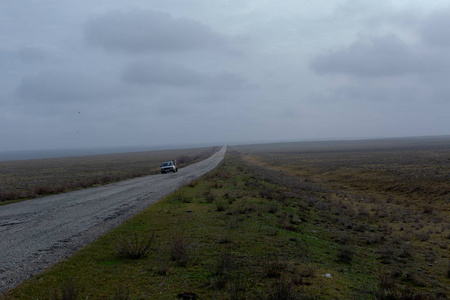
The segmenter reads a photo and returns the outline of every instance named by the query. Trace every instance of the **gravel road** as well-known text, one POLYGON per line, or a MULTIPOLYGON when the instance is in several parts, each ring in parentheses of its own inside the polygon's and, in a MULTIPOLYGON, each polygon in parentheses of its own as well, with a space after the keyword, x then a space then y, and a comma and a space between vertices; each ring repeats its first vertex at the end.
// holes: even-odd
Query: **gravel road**
POLYGON ((215 168, 223 159, 226 149, 225 145, 216 153, 204 161, 180 169, 178 173, 155 175, 137 178, 107 185, 29 200, 0 207, 0 295, 86 245, 132 216, 174 191, 215 168))

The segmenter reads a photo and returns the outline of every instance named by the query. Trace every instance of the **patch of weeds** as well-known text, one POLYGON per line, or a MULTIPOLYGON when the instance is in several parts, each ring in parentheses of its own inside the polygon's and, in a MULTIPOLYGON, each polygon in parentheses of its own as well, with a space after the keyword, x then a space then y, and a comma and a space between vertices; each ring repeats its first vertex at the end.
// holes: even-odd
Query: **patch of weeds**
POLYGON ((281 228, 288 231, 295 232, 299 232, 300 230, 297 226, 291 223, 290 220, 292 219, 292 215, 289 216, 284 212, 279 215, 280 220, 279 218, 280 229, 281 228), (286 224, 288 222, 291 224, 286 224))
POLYGON ((229 278, 228 276, 214 276, 209 279, 209 285, 214 289, 218 290, 222 290, 226 288, 229 278))
POLYGON ((238 279, 234 279, 229 285, 229 294, 230 300, 240 300, 247 299, 246 294, 246 290, 247 284, 245 278, 240 278, 238 279))
POLYGON ((427 205, 422 208, 424 209, 422 209, 424 214, 432 214, 434 211, 434 209, 431 205, 427 205))
POLYGON ((132 234, 127 233, 122 234, 117 238, 116 251, 118 255, 125 258, 136 259, 147 256, 154 242, 155 238, 155 232, 139 233, 135 230, 132 234))
POLYGON ((275 195, 274 191, 268 187, 264 186, 260 189, 259 190, 259 194, 261 198, 265 198, 269 200, 270 200, 274 199, 275 195))
POLYGON ((223 188, 223 182, 218 180, 215 180, 215 181, 211 183, 211 188, 213 188, 218 189, 223 188))
POLYGON ((230 229, 237 229, 240 225, 241 221, 238 216, 234 215, 233 215, 229 218, 227 226, 229 230, 230 229))
POLYGON ((276 281, 275 287, 264 297, 263 298, 267 300, 288 300, 301 299, 297 292, 295 290, 295 285, 290 277, 282 277, 276 281))
POLYGON ((297 254, 302 261, 308 261, 311 257, 311 253, 310 249, 308 245, 305 241, 302 241, 296 245, 297 254))
POLYGON ((371 245, 378 244, 385 241, 385 237, 383 235, 379 234, 369 234, 365 239, 365 241, 367 245, 371 245))
POLYGON ((223 234, 219 236, 218 241, 219 244, 227 244, 232 242, 231 236, 227 233, 225 234, 223 234))
POLYGON ((341 234, 335 238, 335 241, 340 244, 342 245, 346 245, 350 243, 348 242, 351 242, 351 238, 348 234, 344 233, 342 234, 341 234))
POLYGON ((380 277, 379 280, 377 291, 374 293, 375 299, 379 300, 398 299, 397 286, 395 279, 393 278, 389 275, 385 274, 380 277))
POLYGON ((394 248, 391 243, 387 243, 380 247, 379 251, 381 262, 384 264, 391 264, 396 260, 394 248))
POLYGON ((209 280, 209 285, 215 289, 220 290, 224 289, 231 278, 231 272, 237 267, 236 258, 235 256, 227 252, 222 252, 217 256, 215 261, 211 268, 211 277, 209 280))
POLYGON ((343 245, 339 248, 337 256, 339 261, 344 263, 351 264, 355 254, 353 247, 345 245, 343 245))
POLYGON ((227 192, 226 192, 223 197, 223 198, 227 200, 230 205, 237 200, 236 199, 233 195, 231 195, 227 192))
POLYGON ((80 290, 75 281, 74 278, 70 278, 64 282, 60 285, 59 290, 57 289, 52 292, 50 298, 54 300, 75 300, 80 299, 80 290))
POLYGON ((238 206, 238 207, 235 212, 235 213, 240 214, 245 214, 253 212, 256 212, 258 210, 256 206, 252 204, 246 203, 240 203, 238 206))
POLYGON ((24 198, 26 197, 26 194, 22 191, 0 191, 0 202, 4 202, 17 199, 24 198))
POLYGON ((159 275, 164 276, 169 274, 170 268, 170 264, 169 259, 165 258, 158 260, 156 273, 159 275))
POLYGON ((402 279, 407 282, 411 283, 413 286, 420 287, 425 287, 426 285, 426 284, 420 277, 420 276, 413 272, 407 272, 402 279))
POLYGON ((204 199, 206 203, 214 203, 216 199, 215 195, 214 194, 211 190, 207 190, 203 195, 204 199))
POLYGON ((112 298, 110 299, 115 300, 127 300, 131 299, 130 290, 130 288, 126 286, 120 285, 116 288, 116 289, 112 298))
POLYGON ((175 193, 175 194, 172 198, 173 201, 183 203, 192 203, 193 200, 192 197, 188 196, 186 196, 184 192, 180 190, 175 193))
POLYGON ((402 287, 398 285, 396 281, 392 276, 388 275, 384 275, 380 277, 377 290, 374 293, 374 298, 377 300, 421 300, 430 299, 429 297, 424 295, 415 293, 408 289, 402 289, 402 287))
POLYGON ((308 278, 312 278, 316 276, 316 268, 312 265, 307 265, 300 271, 300 275, 303 277, 308 278))
POLYGON ((279 231, 277 228, 273 227, 267 227, 265 230, 267 236, 271 236, 273 237, 278 235, 279 231))
POLYGON ((198 184, 198 180, 195 180, 191 182, 188 184, 188 187, 193 188, 197 186, 198 184))
POLYGON ((235 256, 227 252, 223 252, 217 257, 212 274, 214 276, 229 276, 233 269, 235 269, 237 265, 235 256))
POLYGON ((173 238, 169 244, 169 249, 172 260, 179 266, 185 267, 190 259, 192 248, 192 243, 186 236, 182 235, 178 235, 173 238))
POLYGON ((404 258, 404 259, 413 257, 414 249, 411 245, 410 243, 403 243, 403 244, 400 250, 399 255, 400 258, 404 258))
POLYGON ((264 257, 261 262, 262 268, 263 268, 264 276, 270 278, 278 278, 280 277, 282 273, 287 267, 286 263, 281 261, 280 260, 279 256, 274 254, 272 254, 264 257))
POLYGON ((294 225, 298 225, 301 224, 302 220, 296 215, 298 214, 293 213, 295 214, 290 214, 289 217, 289 222, 294 225))
POLYGON ((217 199, 215 200, 216 210, 219 212, 225 211, 227 207, 227 204, 225 200, 223 199, 217 199))
POLYGON ((431 235, 427 232, 420 232, 416 234, 416 236, 420 241, 424 242, 429 240, 430 236, 431 235))
POLYGON ((279 206, 277 202, 273 201, 267 205, 267 212, 271 214, 275 214, 278 210, 279 206))
POLYGON ((293 232, 298 232, 301 230, 297 227, 292 225, 287 225, 283 224, 281 227, 282 229, 293 232))

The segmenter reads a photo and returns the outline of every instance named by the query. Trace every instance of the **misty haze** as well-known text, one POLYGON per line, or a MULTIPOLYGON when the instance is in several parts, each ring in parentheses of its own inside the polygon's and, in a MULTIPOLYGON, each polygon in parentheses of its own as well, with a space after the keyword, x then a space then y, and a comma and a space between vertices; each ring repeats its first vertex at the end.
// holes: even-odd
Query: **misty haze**
POLYGON ((449 1, 342 0, 316 1, 295 0, 277 1, 72 0, 62 1, 22 0, 0 1, 0 299, 404 299, 448 299, 450 292, 450 5, 449 1))

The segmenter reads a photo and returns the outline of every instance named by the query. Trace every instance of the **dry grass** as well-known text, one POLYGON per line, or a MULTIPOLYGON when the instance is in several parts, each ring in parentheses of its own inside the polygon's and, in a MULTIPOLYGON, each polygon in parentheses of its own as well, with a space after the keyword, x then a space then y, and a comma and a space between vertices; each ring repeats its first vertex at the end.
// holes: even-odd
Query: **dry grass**
POLYGON ((449 261, 448 250, 450 226, 444 208, 425 201, 405 203, 403 198, 393 194, 379 194, 371 191, 342 188, 336 189, 306 178, 301 178, 266 167, 247 163, 231 151, 217 170, 199 180, 195 186, 182 188, 183 193, 191 198, 192 202, 173 201, 174 195, 168 196, 125 224, 119 231, 131 232, 135 229, 156 231, 160 247, 138 261, 118 258, 113 252, 116 234, 109 234, 10 294, 29 299, 45 298, 48 290, 72 275, 84 289, 82 295, 94 295, 98 298, 110 299, 118 282, 130 287, 129 294, 133 299, 150 298, 173 299, 179 296, 198 295, 199 299, 444 299, 450 295, 449 261), (226 211, 217 211, 216 199, 226 201, 226 211), (276 212, 272 213, 267 209, 272 202, 278 203, 276 212), (417 232, 427 233, 428 241, 420 241, 417 232), (203 197, 209 193, 214 194, 214 201, 209 202, 203 197), (427 205, 433 206, 433 210, 423 209, 427 205))
POLYGON ((38 196, 59 193, 80 188, 84 188, 137 177, 159 173, 160 162, 181 157, 179 167, 196 162, 209 156, 218 150, 216 146, 212 148, 206 148, 128 153, 59 158, 0 162, 0 203, 8 201, 26 198, 33 198, 38 196))
MULTIPOLYGON (((334 233, 336 241, 342 245, 336 249, 337 261, 352 266, 355 260, 366 259, 359 257, 361 251, 372 250, 376 260, 367 260, 368 264, 378 263, 390 270, 390 274, 395 274, 399 280, 395 280, 396 290, 382 287, 374 297, 378 299, 429 299, 422 293, 412 292, 409 288, 439 286, 432 278, 436 278, 440 282, 448 282, 448 251, 450 227, 450 138, 436 138, 434 139, 362 141, 358 142, 344 142, 300 143, 246 146, 236 147, 256 173, 275 182, 291 187, 305 202, 304 210, 312 209, 318 211, 320 216, 328 219, 330 232, 334 233)), ((281 215, 280 223, 285 230, 296 230, 295 213, 281 215)), ((261 196, 269 195, 266 191, 262 191, 261 196)), ((254 185, 249 180, 246 185, 254 185)))
POLYGON ((122 257, 133 259, 138 259, 147 256, 151 249, 154 244, 155 236, 155 232, 140 233, 136 231, 131 232, 133 233, 124 233, 118 236, 116 250, 118 255, 122 257))
POLYGON ((178 235, 173 237, 169 244, 169 250, 172 260, 179 266, 186 267, 187 264, 192 258, 193 242, 185 235, 178 235))

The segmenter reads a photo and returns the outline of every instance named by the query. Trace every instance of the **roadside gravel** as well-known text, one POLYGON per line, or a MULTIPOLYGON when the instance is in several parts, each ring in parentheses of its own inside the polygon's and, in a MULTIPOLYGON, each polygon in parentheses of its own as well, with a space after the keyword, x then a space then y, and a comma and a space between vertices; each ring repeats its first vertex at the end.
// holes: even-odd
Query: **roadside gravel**
POLYGON ((180 169, 178 173, 155 175, 132 179, 112 184, 29 200, 0 207, 0 294, 5 292, 90 243, 103 234, 117 226, 127 219, 169 194, 215 168, 222 160, 226 151, 226 145, 216 153, 204 161, 180 169))

